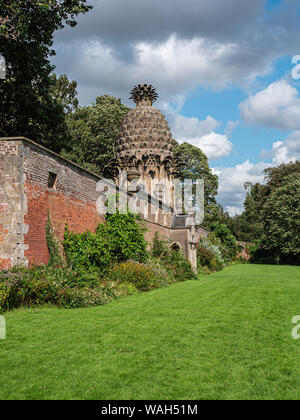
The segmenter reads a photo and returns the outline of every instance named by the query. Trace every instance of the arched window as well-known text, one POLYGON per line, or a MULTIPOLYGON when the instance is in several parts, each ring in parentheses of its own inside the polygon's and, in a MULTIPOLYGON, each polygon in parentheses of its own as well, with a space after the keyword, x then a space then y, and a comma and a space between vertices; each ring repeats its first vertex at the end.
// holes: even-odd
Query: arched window
POLYGON ((170 247, 171 247, 171 249, 178 252, 179 250, 180 252, 181 247, 179 243, 175 242, 173 243, 172 243, 170 247))

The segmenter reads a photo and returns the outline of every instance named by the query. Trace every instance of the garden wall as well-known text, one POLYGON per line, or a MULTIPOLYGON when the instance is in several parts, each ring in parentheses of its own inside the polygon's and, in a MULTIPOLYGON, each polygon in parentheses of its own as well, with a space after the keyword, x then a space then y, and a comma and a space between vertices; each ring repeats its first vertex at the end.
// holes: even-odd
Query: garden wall
MULTIPOLYGON (((101 178, 26 138, 0 138, 0 269, 23 263, 27 264, 47 264, 49 257, 46 236, 47 213, 49 212, 57 239, 63 239, 65 224, 68 223, 70 230, 74 232, 95 231, 98 224, 104 222, 104 216, 97 212, 96 204, 101 192, 97 192, 96 185, 101 178)), ((168 227, 173 214, 164 217, 160 210, 156 221, 146 221, 148 228, 146 239, 151 243, 157 231, 161 237, 169 238, 173 242, 178 243, 184 254, 190 261, 196 267, 195 235, 191 228, 175 228, 168 227)))
POLYGON ((96 211, 96 203, 99 193, 96 192, 96 185, 100 178, 91 173, 27 139, 21 138, 17 139, 7 139, 0 141, 0 151, 1 191, 4 191, 0 197, 0 261, 1 267, 14 265, 23 260, 27 263, 47 263, 49 256, 45 232, 48 210, 51 216, 56 235, 59 239, 63 238, 64 229, 66 222, 73 232, 82 232, 88 230, 95 231, 96 227, 105 219, 96 211))
POLYGON ((21 200, 23 184, 22 165, 22 160, 19 153, 20 142, 16 141, 8 141, 4 142, 0 142, 0 268, 6 268, 19 263, 24 257, 23 233, 24 229, 23 222, 23 208, 24 204, 21 200))

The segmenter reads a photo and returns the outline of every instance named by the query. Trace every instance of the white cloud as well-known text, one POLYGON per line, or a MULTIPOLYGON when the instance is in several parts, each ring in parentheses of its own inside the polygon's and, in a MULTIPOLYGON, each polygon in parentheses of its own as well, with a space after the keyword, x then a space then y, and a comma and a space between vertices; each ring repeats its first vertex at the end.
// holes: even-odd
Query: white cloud
POLYGON ((57 72, 66 73, 72 79, 78 81, 80 100, 82 104, 87 104, 93 101, 97 95, 106 93, 121 97, 123 101, 128 103, 128 95, 131 88, 138 83, 151 83, 156 87, 162 101, 172 101, 180 95, 184 95, 199 86, 204 86, 216 89, 223 89, 230 85, 245 85, 254 80, 257 75, 266 72, 265 62, 259 70, 249 69, 244 59, 236 60, 240 50, 239 45, 232 42, 219 42, 197 37, 190 39, 181 39, 173 33, 163 42, 138 42, 128 48, 128 55, 123 55, 112 46, 97 38, 92 38, 77 44, 75 40, 67 43, 58 45, 57 50, 58 55, 54 61, 57 67, 57 72))
POLYGON ((295 131, 288 136, 284 141, 278 141, 273 143, 271 151, 263 150, 260 155, 261 158, 272 158, 272 164, 277 165, 284 163, 288 163, 292 161, 300 160, 300 131, 295 131))
POLYGON ((215 132, 210 133, 198 138, 190 138, 188 142, 198 147, 207 155, 208 159, 213 160, 218 159, 222 157, 228 156, 231 152, 233 145, 228 139, 225 134, 219 134, 215 132))
POLYGON ((243 210, 243 204, 246 192, 244 188, 244 182, 259 183, 264 183, 264 177, 263 170, 268 167, 276 166, 282 163, 288 163, 296 160, 300 160, 300 131, 295 131, 286 138, 286 140, 274 142, 270 151, 263 150, 260 155, 261 159, 271 160, 271 163, 261 162, 254 164, 247 160, 243 163, 233 167, 221 168, 214 168, 214 172, 219 176, 219 187, 218 200, 231 215, 240 214, 243 210))
POLYGON ((264 162, 261 162, 254 164, 247 160, 246 161, 233 167, 219 168, 214 168, 214 172, 219 176, 219 187, 218 200, 230 214, 240 214, 243 210, 243 204, 246 192, 244 188, 244 182, 261 183, 264 181, 264 177, 263 170, 272 165, 264 162))
POLYGON ((229 214, 230 216, 234 216, 239 215, 243 213, 243 209, 239 207, 230 206, 226 206, 226 210, 229 214))
POLYGON ((203 84, 217 88, 225 88, 228 82, 233 82, 237 76, 231 66, 226 66, 225 61, 229 56, 235 53, 236 45, 233 43, 221 43, 207 40, 203 38, 183 39, 179 39, 174 33, 165 41, 161 43, 153 43, 145 42, 139 43, 135 46, 135 50, 137 58, 137 69, 142 75, 147 74, 151 74, 154 79, 154 83, 158 83, 177 91, 188 90, 194 88, 195 86, 203 84))
MULTIPOLYGON (((165 114, 170 126, 174 138, 181 143, 183 142, 187 142, 199 148, 207 155, 208 159, 213 160, 226 156, 230 154, 233 146, 226 134, 219 134, 215 132, 216 128, 219 126, 219 122, 214 118, 212 116, 208 115, 205 120, 200 120, 195 117, 187 117, 179 114, 180 110, 180 105, 176 109, 168 103, 160 103, 160 108, 165 114)), ((183 103, 181 100, 180 104, 182 107, 183 103)))
POLYGON ((285 130, 300 130, 300 100, 297 89, 293 87, 285 80, 281 80, 271 84, 265 89, 260 91, 243 102, 239 106, 243 120, 250 125, 263 126, 285 130))
POLYGON ((138 82, 153 82, 165 100, 171 101, 173 95, 184 94, 198 86, 208 86, 217 89, 222 89, 233 84, 244 87, 249 85, 255 78, 271 71, 273 63, 280 57, 294 55, 298 47, 300 38, 296 0, 286 2, 286 7, 270 12, 265 10, 265 0, 252 0, 248 2, 237 0, 187 0, 183 2, 179 0, 154 0, 145 2, 138 0, 126 0, 126 11, 124 7, 124 0, 88 0, 95 8, 84 15, 77 16, 78 24, 74 29, 68 27, 55 33, 55 48, 58 55, 51 60, 57 67, 57 73, 65 73, 79 83, 80 103, 87 104, 94 100, 96 95, 109 93, 127 100, 130 88, 138 82))
MULTIPOLYGON (((220 123, 211 116, 207 116, 205 120, 200 120, 195 117, 186 117, 176 112, 166 110, 166 115, 172 129, 173 136, 176 140, 181 141, 188 141, 189 139, 198 138, 202 136, 210 133, 217 128, 220 123)), ((164 111, 164 108, 161 109, 164 111)))

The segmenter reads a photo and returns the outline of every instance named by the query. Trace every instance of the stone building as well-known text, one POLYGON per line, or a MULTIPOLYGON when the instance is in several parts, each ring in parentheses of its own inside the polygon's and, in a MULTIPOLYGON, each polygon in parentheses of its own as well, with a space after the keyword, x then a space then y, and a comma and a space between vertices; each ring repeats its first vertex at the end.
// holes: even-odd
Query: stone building
MULTIPOLYGON (((101 191, 102 179, 94 174, 26 138, 0 138, 0 269, 21 263, 30 264, 47 263, 49 257, 45 229, 49 212, 57 237, 62 240, 66 222, 72 231, 81 232, 88 230, 95 231, 98 224, 104 222, 105 216, 99 213, 99 200, 105 196, 105 189, 101 191)), ((181 249, 196 269, 196 243, 200 230, 196 231, 192 217, 175 212, 174 175, 179 163, 174 160, 172 150, 172 136, 164 116, 152 106, 157 96, 152 86, 140 85, 133 89, 131 97, 137 105, 125 118, 122 124, 116 146, 116 155, 112 165, 115 169, 117 188, 125 193, 127 200, 134 201, 137 205, 137 209, 143 216, 148 228, 146 239, 151 243, 157 231, 161 237, 168 238, 172 247, 181 249), (121 175, 127 173, 123 181, 121 175)))

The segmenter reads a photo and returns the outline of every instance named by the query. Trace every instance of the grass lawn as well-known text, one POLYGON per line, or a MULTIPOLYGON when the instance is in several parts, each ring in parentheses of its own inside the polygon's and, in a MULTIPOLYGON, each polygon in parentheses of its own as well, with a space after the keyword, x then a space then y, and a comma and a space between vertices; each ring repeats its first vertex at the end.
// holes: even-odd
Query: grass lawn
POLYGON ((300 340, 292 340, 292 317, 300 314, 300 267, 249 265, 233 265, 221 272, 208 276, 200 276, 199 280, 176 284, 166 288, 118 300, 101 307, 74 310, 52 309, 24 309, 5 314, 7 325, 7 340, 0 340, 0 399, 300 399, 300 340))

